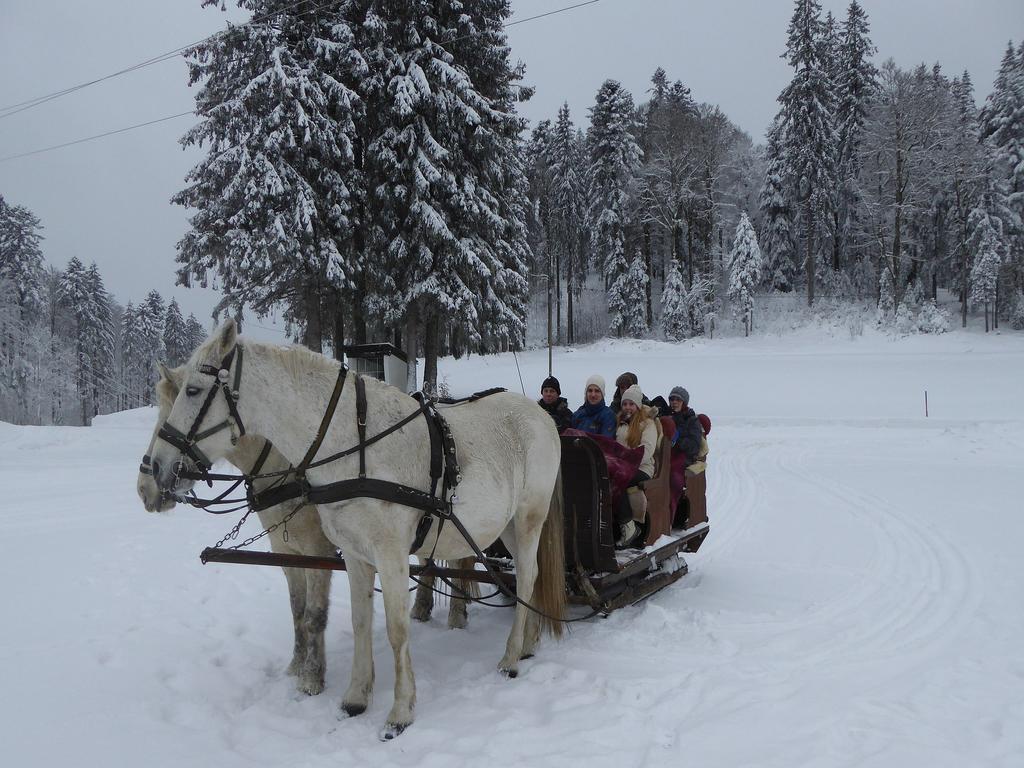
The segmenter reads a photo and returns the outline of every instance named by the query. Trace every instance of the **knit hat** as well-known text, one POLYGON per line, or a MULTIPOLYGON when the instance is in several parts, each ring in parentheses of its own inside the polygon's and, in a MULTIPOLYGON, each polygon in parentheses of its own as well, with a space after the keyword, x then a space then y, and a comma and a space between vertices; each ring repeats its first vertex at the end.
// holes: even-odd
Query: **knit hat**
POLYGON ((616 387, 619 389, 625 389, 632 385, 638 384, 638 378, 635 373, 629 372, 628 371, 621 374, 616 380, 616 387))
POLYGON ((680 398, 683 401, 684 405, 688 405, 690 397, 688 391, 684 388, 680 386, 672 387, 669 397, 670 400, 676 397, 680 398))
POLYGON ((558 379, 552 376, 550 376, 544 380, 541 386, 541 391, 547 388, 551 388, 555 390, 560 396, 561 394, 560 384, 558 379))
POLYGON ((603 396, 605 389, 605 380, 601 375, 595 374, 588 378, 586 382, 584 394, 584 397, 588 388, 592 385, 600 389, 603 396))
POLYGON ((621 399, 622 403, 628 400, 639 406, 643 404, 643 392, 638 384, 633 384, 623 392, 621 399))

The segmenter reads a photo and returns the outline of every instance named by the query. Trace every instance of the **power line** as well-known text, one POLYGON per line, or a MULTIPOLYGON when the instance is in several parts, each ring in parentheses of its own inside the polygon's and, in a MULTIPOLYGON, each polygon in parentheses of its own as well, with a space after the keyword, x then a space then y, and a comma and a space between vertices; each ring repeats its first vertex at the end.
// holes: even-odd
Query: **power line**
MULTIPOLYGON (((0 108, 0 120, 85 88, 176 57, 182 52, 211 41, 217 37, 226 34, 229 30, 222 30, 207 37, 189 44, 150 58, 104 76, 53 92, 0 108)), ((273 12, 256 17, 236 26, 235 28, 260 23, 297 7, 312 0, 299 0, 297 2, 273 12)), ((308 10, 313 11, 318 10, 329 4, 329 1, 308 10)))
POLYGON ((109 131, 91 136, 64 143, 4 157, 0 157, 0 163, 15 159, 43 153, 70 146, 125 132, 189 115, 196 113, 192 110, 164 117, 126 127, 109 131))
MULTIPOLYGON (((195 113, 194 110, 164 117, 122 128, 109 131, 92 136, 26 152, 0 157, 0 163, 47 152, 63 148, 166 121, 178 118, 195 113)), ((185 46, 168 53, 105 77, 36 99, 38 103, 44 103, 44 100, 51 100, 60 96, 116 76, 168 58, 182 51, 216 37, 215 35, 188 46, 185 46)), ((502 26, 503 29, 520 24, 551 16, 594 4, 602 0, 585 0, 587 1, 507 23, 502 26)), ((471 34, 445 41, 445 45, 471 36, 471 34)), ((309 10, 319 10, 330 3, 324 3, 309 10)), ((0 115, 0 119, 15 113, 8 112, 0 115)), ((299 5, 310 0, 300 0, 295 6, 299 5)), ((251 24, 256 22, 255 19, 246 23, 251 24)))

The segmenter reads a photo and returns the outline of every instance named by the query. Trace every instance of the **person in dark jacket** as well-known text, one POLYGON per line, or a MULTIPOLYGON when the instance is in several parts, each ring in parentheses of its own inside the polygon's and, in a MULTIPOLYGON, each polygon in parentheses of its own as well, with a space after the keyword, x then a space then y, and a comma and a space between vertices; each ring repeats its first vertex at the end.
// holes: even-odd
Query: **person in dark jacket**
POLYGON ((541 398, 538 403, 552 418, 559 432, 571 427, 573 415, 567 404, 567 400, 561 396, 560 384, 557 378, 552 376, 545 379, 541 388, 541 398))
POLYGON ((673 420, 677 427, 673 443, 673 452, 681 453, 685 458, 685 489, 687 502, 685 516, 677 509, 674 515, 674 523, 677 519, 680 527, 689 528, 708 521, 706 498, 706 474, 708 446, 705 434, 705 428, 699 418, 689 406, 689 394, 683 387, 672 388, 669 399, 673 420))
POLYGON ((686 456, 688 463, 696 462, 700 452, 703 430, 695 412, 689 406, 689 394, 687 390, 679 385, 670 390, 669 403, 672 418, 676 426, 676 431, 672 441, 673 448, 680 451, 686 456))
MULTIPOLYGON (((627 371, 621 374, 616 380, 616 390, 610 407, 617 417, 621 410, 621 402, 623 394, 630 386, 639 386, 638 378, 635 373, 627 371)), ((669 415, 669 406, 661 396, 657 396, 653 400, 649 400, 644 394, 642 405, 656 407, 661 415, 669 415)))
POLYGON ((573 428, 592 434, 599 435, 615 439, 616 419, 615 415, 605 402, 604 395, 605 382, 601 375, 593 375, 586 382, 584 404, 573 413, 572 424, 573 428))

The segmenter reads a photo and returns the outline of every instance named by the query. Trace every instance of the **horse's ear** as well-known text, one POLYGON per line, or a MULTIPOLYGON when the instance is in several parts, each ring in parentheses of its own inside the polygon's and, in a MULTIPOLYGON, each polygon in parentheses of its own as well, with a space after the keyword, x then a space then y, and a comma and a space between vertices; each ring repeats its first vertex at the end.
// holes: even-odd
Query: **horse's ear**
POLYGON ((162 361, 157 360, 157 364, 158 370, 162 379, 167 380, 172 380, 172 373, 168 366, 162 361))
POLYGON ((237 339, 237 326, 234 318, 227 318, 217 332, 219 346, 221 354, 225 354, 235 346, 237 339))

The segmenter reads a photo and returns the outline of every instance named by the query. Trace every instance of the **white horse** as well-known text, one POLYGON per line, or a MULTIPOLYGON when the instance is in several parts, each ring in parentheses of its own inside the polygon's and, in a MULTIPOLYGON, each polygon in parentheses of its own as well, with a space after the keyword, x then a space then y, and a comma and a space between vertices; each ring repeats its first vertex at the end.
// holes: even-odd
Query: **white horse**
MULTIPOLYGON (((444 410, 457 446, 462 475, 454 511, 481 548, 500 537, 515 557, 518 597, 544 614, 543 622, 519 603, 499 669, 509 677, 517 676, 520 659, 532 655, 542 627, 560 635, 565 599, 565 585, 559 442, 552 420, 528 398, 506 392, 444 410)), ((239 376, 237 414, 247 431, 269 438, 286 457, 303 457, 318 430, 339 373, 338 363, 300 348, 283 348, 251 342, 244 343, 244 362, 238 371, 236 326, 230 319, 191 357, 183 387, 166 421, 182 433, 232 419, 227 396, 217 392, 201 414, 211 388, 239 376), (225 361, 231 370, 215 375, 225 361)), ((408 642, 408 599, 409 555, 422 512, 400 504, 366 498, 319 505, 324 533, 345 552, 350 584, 354 642, 352 678, 341 707, 350 717, 364 712, 370 701, 374 677, 372 650, 373 574, 379 572, 384 599, 387 629, 395 664, 394 702, 380 737, 391 739, 414 721, 415 687, 408 642)), ((366 476, 429 491, 430 442, 424 418, 416 418, 366 449, 366 476)), ((381 432, 419 408, 418 403, 400 390, 367 377, 367 436, 381 432)), ((317 456, 330 455, 358 444, 355 394, 351 379, 345 386, 317 456)), ((451 560, 472 556, 472 550, 452 523, 440 527, 436 518, 417 554, 451 560)), ((152 449, 152 464, 159 488, 175 488, 179 462, 189 463, 178 448, 160 438, 152 449)), ((357 476, 360 458, 355 453, 307 471, 314 488, 357 476)), ((232 449, 231 434, 237 426, 210 433, 200 441, 202 452, 214 462, 232 449)))
MULTIPOLYGON (((327 625, 331 571, 295 568, 283 568, 287 583, 294 630, 294 652, 286 673, 297 676, 298 689, 310 695, 319 694, 324 689, 325 669, 324 631, 327 625)), ((284 528, 277 528, 268 535, 272 551, 280 553, 330 557, 335 555, 335 547, 324 534, 318 515, 313 507, 307 505, 287 522, 288 540, 283 539, 284 528)), ((186 368, 169 369, 160 364, 161 379, 156 386, 159 413, 150 448, 151 455, 156 439, 156 433, 169 414, 186 376, 186 368)), ((244 473, 252 470, 266 442, 261 436, 245 435, 224 457, 244 473)), ((140 471, 136 489, 147 511, 164 512, 176 506, 174 499, 160 492, 153 475, 140 471)), ((261 524, 265 530, 279 522, 295 508, 296 501, 280 504, 257 512, 261 524)), ((288 460, 272 446, 261 471, 270 473, 286 470, 291 466, 288 460)), ((257 479, 253 485, 257 493, 273 483, 273 479, 257 479)))
MULTIPOLYGON (((298 690, 311 695, 319 694, 324 689, 325 665, 324 633, 328 618, 331 571, 325 570, 284 567, 283 571, 287 581, 294 632, 293 656, 286 673, 297 677, 298 690)), ((276 528, 268 534, 272 552, 327 557, 335 555, 335 547, 325 536, 317 513, 307 505, 287 522, 288 540, 283 539, 284 528, 276 528)), ((151 452, 159 429, 166 419, 181 388, 186 368, 171 369, 159 363, 160 378, 156 386, 158 417, 150 443, 151 452)), ((172 496, 161 493, 151 472, 139 471, 136 491, 148 512, 165 512, 177 505, 172 496)), ((224 458, 245 472, 252 470, 266 442, 264 438, 245 434, 224 458)), ((448 617, 448 628, 464 628, 467 624, 467 599, 461 595, 476 595, 475 584, 455 579, 448 617)), ((418 586, 413 619, 428 621, 433 605, 433 578, 424 578, 418 586)), ((295 501, 257 511, 257 515, 265 531, 278 523, 294 508, 295 501)), ((260 472, 273 473, 288 469, 292 465, 272 444, 260 472)), ((273 483, 273 478, 254 480, 254 489, 258 493, 273 483)), ((456 568, 472 568, 475 560, 469 559, 455 562, 456 568)))

